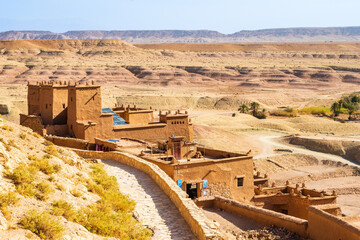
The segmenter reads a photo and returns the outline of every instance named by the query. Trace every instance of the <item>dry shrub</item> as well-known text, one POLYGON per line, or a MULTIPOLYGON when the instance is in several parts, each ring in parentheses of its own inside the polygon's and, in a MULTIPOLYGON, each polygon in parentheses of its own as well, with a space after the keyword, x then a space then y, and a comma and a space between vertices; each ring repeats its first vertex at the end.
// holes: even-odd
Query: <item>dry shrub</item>
POLYGON ((45 148, 45 152, 50 155, 56 156, 57 157, 59 156, 56 148, 54 145, 47 145, 45 148))
POLYGON ((64 186, 60 184, 58 184, 58 183, 54 185, 61 191, 65 191, 66 190, 64 186))
POLYGON ((46 212, 41 212, 34 210, 30 210, 32 211, 27 212, 25 216, 21 219, 20 223, 24 228, 29 230, 37 235, 42 239, 57 239, 63 236, 63 228, 58 220, 53 216, 46 212))
POLYGON ((151 235, 151 232, 140 225, 138 223, 129 213, 133 211, 136 203, 119 192, 116 178, 112 176, 109 176, 103 168, 102 164, 98 163, 92 165, 91 180, 88 181, 88 190, 99 195, 102 199, 96 203, 80 210, 78 213, 76 221, 92 232, 104 236, 115 237, 123 239, 149 239, 151 235))
POLYGON ((50 174, 59 172, 61 170, 61 166, 57 164, 50 164, 47 158, 44 155, 44 157, 40 159, 35 157, 33 163, 32 161, 31 166, 35 167, 44 173, 49 175, 50 174))
POLYGON ((11 147, 8 145, 9 144, 5 142, 3 138, 0 138, 0 142, 4 145, 6 151, 9 151, 7 152, 11 151, 11 147))
POLYGON ((26 140, 25 139, 27 138, 26 134, 22 133, 18 135, 20 139, 26 140))
POLYGON ((33 183, 35 179, 36 174, 38 170, 38 169, 32 166, 27 166, 23 164, 21 164, 16 168, 11 172, 6 170, 5 174, 5 178, 6 177, 12 180, 16 187, 17 192, 25 197, 30 197, 34 196, 35 192, 33 183))
POLYGON ((40 138, 41 137, 38 133, 34 132, 32 132, 32 135, 37 138, 40 138))
POLYGON ((75 197, 81 197, 82 195, 82 193, 76 189, 74 189, 69 192, 75 197))
POLYGON ((13 127, 6 125, 2 125, 4 126, 0 126, 0 129, 7 131, 11 131, 12 132, 13 131, 13 127))
POLYGON ((74 221, 76 217, 76 212, 75 212, 73 207, 72 204, 69 203, 64 200, 61 199, 52 203, 53 208, 51 212, 51 214, 58 216, 62 216, 66 218, 66 219, 70 221, 74 221))
POLYGON ((8 140, 8 145, 15 148, 20 149, 16 144, 14 140, 13 139, 9 139, 11 140, 8 140))
POLYGON ((36 194, 36 197, 40 200, 44 201, 45 200, 49 198, 47 197, 55 191, 53 189, 48 182, 42 181, 36 185, 36 189, 40 191, 36 194))
POLYGON ((9 192, 1 194, 0 195, 0 208, 4 216, 8 221, 11 220, 11 212, 9 211, 8 206, 15 205, 19 200, 15 192, 13 192, 9 191, 9 192))

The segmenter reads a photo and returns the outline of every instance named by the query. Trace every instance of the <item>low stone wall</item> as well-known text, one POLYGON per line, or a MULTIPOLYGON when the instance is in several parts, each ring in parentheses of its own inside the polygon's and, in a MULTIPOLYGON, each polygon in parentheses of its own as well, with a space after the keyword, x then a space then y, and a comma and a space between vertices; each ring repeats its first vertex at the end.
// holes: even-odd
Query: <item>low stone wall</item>
POLYGON ((84 140, 75 138, 71 138, 55 136, 45 136, 45 140, 46 138, 49 142, 50 141, 56 145, 77 149, 92 149, 93 145, 94 144, 90 144, 89 141, 84 140))
POLYGON ((189 225, 193 232, 197 237, 197 238, 202 240, 211 239, 220 239, 219 235, 213 223, 207 219, 201 211, 187 195, 185 192, 180 189, 177 185, 167 174, 154 164, 128 153, 112 152, 99 152, 93 151, 73 150, 80 156, 86 158, 91 158, 107 160, 113 160, 131 166, 148 174, 172 201, 179 210, 179 211, 189 225))
POLYGON ((309 216, 308 222, 309 226, 308 231, 310 238, 318 240, 340 239, 347 240, 360 240, 360 229, 350 224, 342 219, 328 213, 323 210, 319 207, 311 206, 309 208, 309 212, 308 216, 309 216))
POLYGON ((290 231, 298 234, 303 237, 307 237, 308 221, 298 218, 286 215, 269 210, 257 207, 244 203, 221 197, 217 196, 210 198, 205 198, 203 202, 200 198, 197 206, 211 207, 221 209, 225 211, 240 215, 246 218, 251 219, 256 222, 263 225, 274 225, 278 227, 284 228, 290 231))

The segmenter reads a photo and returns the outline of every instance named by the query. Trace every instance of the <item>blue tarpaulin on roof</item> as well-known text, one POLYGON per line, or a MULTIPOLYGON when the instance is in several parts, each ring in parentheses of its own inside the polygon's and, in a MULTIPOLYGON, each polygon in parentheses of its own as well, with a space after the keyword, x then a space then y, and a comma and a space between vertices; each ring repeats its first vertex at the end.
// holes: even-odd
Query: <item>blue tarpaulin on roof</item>
POLYGON ((128 124, 127 122, 113 111, 109 108, 103 108, 102 111, 102 113, 109 113, 113 114, 113 125, 124 125, 128 124))
POLYGON ((119 140, 115 139, 108 139, 108 141, 116 143, 117 142, 119 142, 119 140))

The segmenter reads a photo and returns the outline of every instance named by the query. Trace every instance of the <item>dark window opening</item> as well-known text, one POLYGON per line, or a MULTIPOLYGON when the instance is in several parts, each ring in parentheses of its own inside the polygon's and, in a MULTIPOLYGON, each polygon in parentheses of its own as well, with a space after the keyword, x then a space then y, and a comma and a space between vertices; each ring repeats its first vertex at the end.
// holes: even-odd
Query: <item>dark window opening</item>
POLYGON ((288 210, 284 209, 281 209, 281 213, 288 215, 288 210))
POLYGON ((62 107, 65 108, 65 104, 62 104, 62 107))
POLYGON ((237 186, 239 187, 243 186, 243 183, 244 179, 242 176, 241 178, 237 178, 237 186))
POLYGON ((46 104, 45 106, 47 110, 48 106, 48 105, 46 104))
POLYGON ((70 127, 71 131, 73 129, 73 125, 71 125, 70 127))
POLYGON ((94 100, 94 96, 93 95, 92 100, 94 100))
POLYGON ((73 98, 71 96, 70 101, 73 101, 73 98))

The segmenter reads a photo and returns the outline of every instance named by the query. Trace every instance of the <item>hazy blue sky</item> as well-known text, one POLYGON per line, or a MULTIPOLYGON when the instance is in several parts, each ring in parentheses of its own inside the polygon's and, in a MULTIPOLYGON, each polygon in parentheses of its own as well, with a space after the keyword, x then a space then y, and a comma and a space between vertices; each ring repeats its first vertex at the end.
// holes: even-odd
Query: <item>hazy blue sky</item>
POLYGON ((70 30, 145 30, 176 29, 187 30, 204 29, 215 30, 225 33, 231 33, 241 30, 248 30, 268 28, 299 27, 355 26, 360 26, 360 0, 354 0, 97 0, 61 0, 0 0, 1 5, 0 20, 0 31, 17 30, 47 30, 57 32, 62 32, 70 30))

